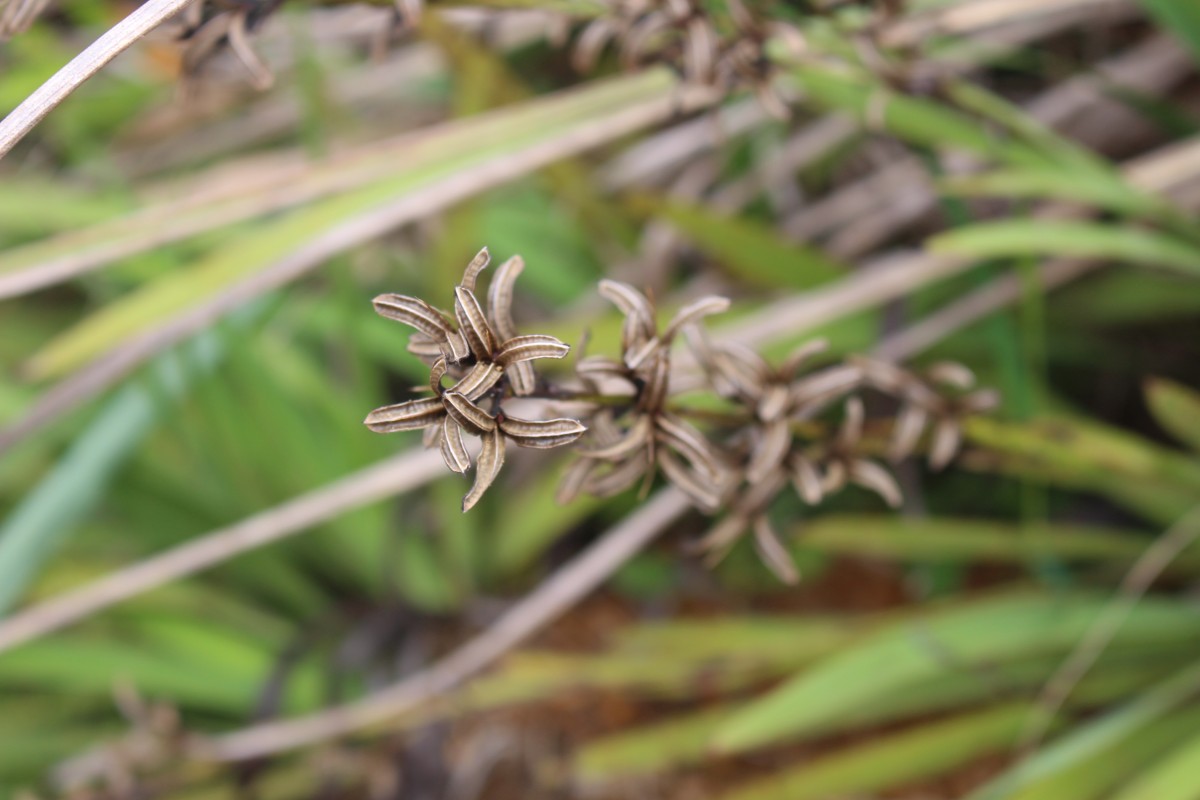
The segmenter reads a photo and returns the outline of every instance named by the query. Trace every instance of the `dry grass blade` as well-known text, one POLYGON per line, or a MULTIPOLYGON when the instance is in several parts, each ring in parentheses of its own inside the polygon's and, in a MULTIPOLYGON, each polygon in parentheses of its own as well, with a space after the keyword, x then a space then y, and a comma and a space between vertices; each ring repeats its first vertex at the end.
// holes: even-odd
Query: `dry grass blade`
POLYGON ((241 761, 314 744, 379 725, 434 698, 481 671, 556 618, 607 580, 613 573, 692 507, 688 499, 680 492, 668 489, 661 491, 532 591, 479 635, 429 667, 390 686, 345 705, 300 718, 264 723, 210 740, 199 745, 197 754, 223 760, 241 761))
POLYGON ((219 564, 241 554, 303 531, 352 509, 415 489, 443 474, 441 459, 432 451, 414 451, 400 454, 235 524, 201 536, 187 543, 20 611, 0 621, 0 653, 85 618, 125 600, 219 564))
POLYGON ((0 122, 0 159, 51 111, 76 89, 142 36, 189 5, 193 0, 149 0, 109 30, 48 80, 0 122))

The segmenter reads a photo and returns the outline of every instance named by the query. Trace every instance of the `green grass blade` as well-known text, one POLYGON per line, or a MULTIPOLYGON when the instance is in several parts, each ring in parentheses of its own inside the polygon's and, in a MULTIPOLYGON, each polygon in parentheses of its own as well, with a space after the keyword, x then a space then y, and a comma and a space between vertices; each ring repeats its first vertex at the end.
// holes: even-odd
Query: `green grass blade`
POLYGON ((1091 222, 1036 220, 1023 219, 980 223, 943 233, 929 240, 929 248, 936 252, 986 259, 1031 256, 1090 258, 1170 268, 1188 274, 1200 276, 1200 249, 1174 237, 1152 231, 1091 222))

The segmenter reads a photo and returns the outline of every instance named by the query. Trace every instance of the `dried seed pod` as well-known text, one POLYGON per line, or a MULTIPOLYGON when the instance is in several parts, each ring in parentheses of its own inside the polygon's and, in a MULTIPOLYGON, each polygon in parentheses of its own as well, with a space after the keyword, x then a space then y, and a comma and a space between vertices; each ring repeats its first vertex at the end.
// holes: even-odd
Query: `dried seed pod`
POLYGON ((478 363, 471 368, 464 377, 451 387, 450 390, 464 395, 468 400, 475 401, 482 397, 495 387, 505 372, 499 364, 490 361, 478 363))
POLYGON ((481 435, 493 431, 496 427, 496 419, 460 393, 454 392, 446 392, 443 396, 444 407, 447 414, 467 432, 473 435, 481 435))
POLYGON ((755 518, 753 525, 755 550, 763 562, 780 580, 789 585, 794 585, 799 582, 800 576, 793 560, 781 542, 769 520, 763 513, 755 518))
POLYGON ((485 245, 469 263, 465 270, 460 285, 466 290, 474 293, 478 276, 490 263, 490 253, 485 245))
POLYGON ((570 352, 570 347, 553 336, 535 334, 514 337, 503 343, 499 351, 495 356, 495 361, 504 367, 536 359, 548 358, 559 359, 563 358, 570 352))
POLYGON ((471 352, 477 360, 484 361, 492 358, 496 345, 495 336, 476 297, 473 293, 460 286, 455 288, 455 311, 459 326, 471 352))
POLYGON ((674 486, 684 492, 700 509, 712 512, 720 508, 721 502, 721 492, 714 486, 712 481, 707 481, 698 472, 685 466, 666 447, 658 451, 656 460, 664 475, 674 486))
POLYGON ((527 420, 505 415, 499 419, 499 427, 516 445, 523 447, 541 449, 550 449, 575 442, 588 430, 579 420, 564 418, 545 420, 527 420))
POLYGON ((372 431, 384 433, 421 429, 440 421, 446 413, 441 400, 437 398, 424 398, 379 408, 370 412, 363 423, 372 431))
POLYGON ((373 299, 375 311, 382 316, 401 322, 416 329, 437 343, 443 342, 453 330, 440 311, 418 298, 396 294, 382 294, 373 299))
POLYGON ((471 461, 464 442, 462 430, 451 418, 445 417, 441 427, 441 454, 448 468, 457 473, 464 474, 471 467, 471 461))
POLYGON ((753 450, 746 467, 746 479, 752 482, 759 482, 769 473, 779 468, 786 458, 792 443, 792 437, 789 420, 780 418, 759 429, 760 438, 753 450))
POLYGON ((680 454, 700 473, 714 481, 719 480, 724 473, 708 441, 700 432, 677 417, 664 413, 656 416, 654 420, 658 439, 661 443, 680 454))
POLYGON ((892 508, 899 508, 903 502, 903 497, 899 486, 889 472, 880 465, 865 459, 855 459, 850 462, 849 469, 849 479, 853 482, 876 493, 892 508))
POLYGON ((482 435, 483 446, 476 463, 476 472, 475 481, 471 489, 463 500, 462 509, 464 513, 476 505, 488 488, 493 484, 503 465, 505 457, 505 437, 498 427, 482 435))

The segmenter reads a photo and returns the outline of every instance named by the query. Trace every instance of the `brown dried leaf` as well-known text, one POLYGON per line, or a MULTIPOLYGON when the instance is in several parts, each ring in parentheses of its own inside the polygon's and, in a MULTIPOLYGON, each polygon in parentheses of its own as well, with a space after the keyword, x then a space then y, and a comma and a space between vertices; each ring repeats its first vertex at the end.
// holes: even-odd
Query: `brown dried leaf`
POLYGON ((442 403, 438 398, 424 398, 378 408, 370 412, 364 421, 365 425, 374 432, 387 433, 424 428, 440 421, 445 413, 442 403))
POLYGON ((456 392, 446 392, 443 397, 445 410, 466 432, 476 435, 482 435, 496 429, 496 420, 477 405, 461 394, 456 392))

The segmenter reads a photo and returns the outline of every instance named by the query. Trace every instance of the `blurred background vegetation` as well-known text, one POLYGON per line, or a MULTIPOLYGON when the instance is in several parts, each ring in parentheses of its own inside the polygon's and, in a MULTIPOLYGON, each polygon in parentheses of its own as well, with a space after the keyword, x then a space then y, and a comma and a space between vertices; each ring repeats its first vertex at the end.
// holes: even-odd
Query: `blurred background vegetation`
MULTIPOLYGON (((1200 6, 1187 0, 916 0, 752 4, 767 41, 760 82, 721 92, 696 83, 669 32, 661 49, 631 45, 646 7, 589 0, 512 0, 391 6, 206 3, 201 19, 243 20, 252 52, 157 30, 68 98, 0 166, 0 795, 136 798, 901 798, 1186 800, 1200 797, 1200 548, 1200 254, 1200 6), (711 327, 777 355, 819 334, 839 353, 870 353, 919 365, 953 357, 1005 396, 999 413, 966 421, 967 452, 945 473, 901 465, 906 504, 898 513, 853 490, 816 510, 793 500, 775 510, 804 578, 796 588, 780 585, 744 546, 711 571, 686 551, 706 520, 689 511, 594 593, 480 676, 360 731, 265 757, 212 761, 204 741, 379 693, 490 626, 507 607, 614 526, 640 524, 638 497, 554 503, 563 455, 515 459, 478 508, 462 516, 463 479, 412 453, 419 440, 369 435, 361 418, 426 378, 399 328, 371 314, 370 298, 385 290, 446 299, 468 259, 485 243, 497 257, 526 257, 516 313, 524 326, 611 353, 620 322, 594 292, 602 276, 632 281, 670 308, 703 291, 729 294, 736 307, 711 327), (598 21, 635 21, 591 59, 598 21), (84 602, 57 620, 45 604, 83 590, 84 602)), ((0 110, 10 110, 133 5, 61 0, 0 46, 0 110)), ((731 10, 715 0, 696 7, 724 34, 731 10)))

